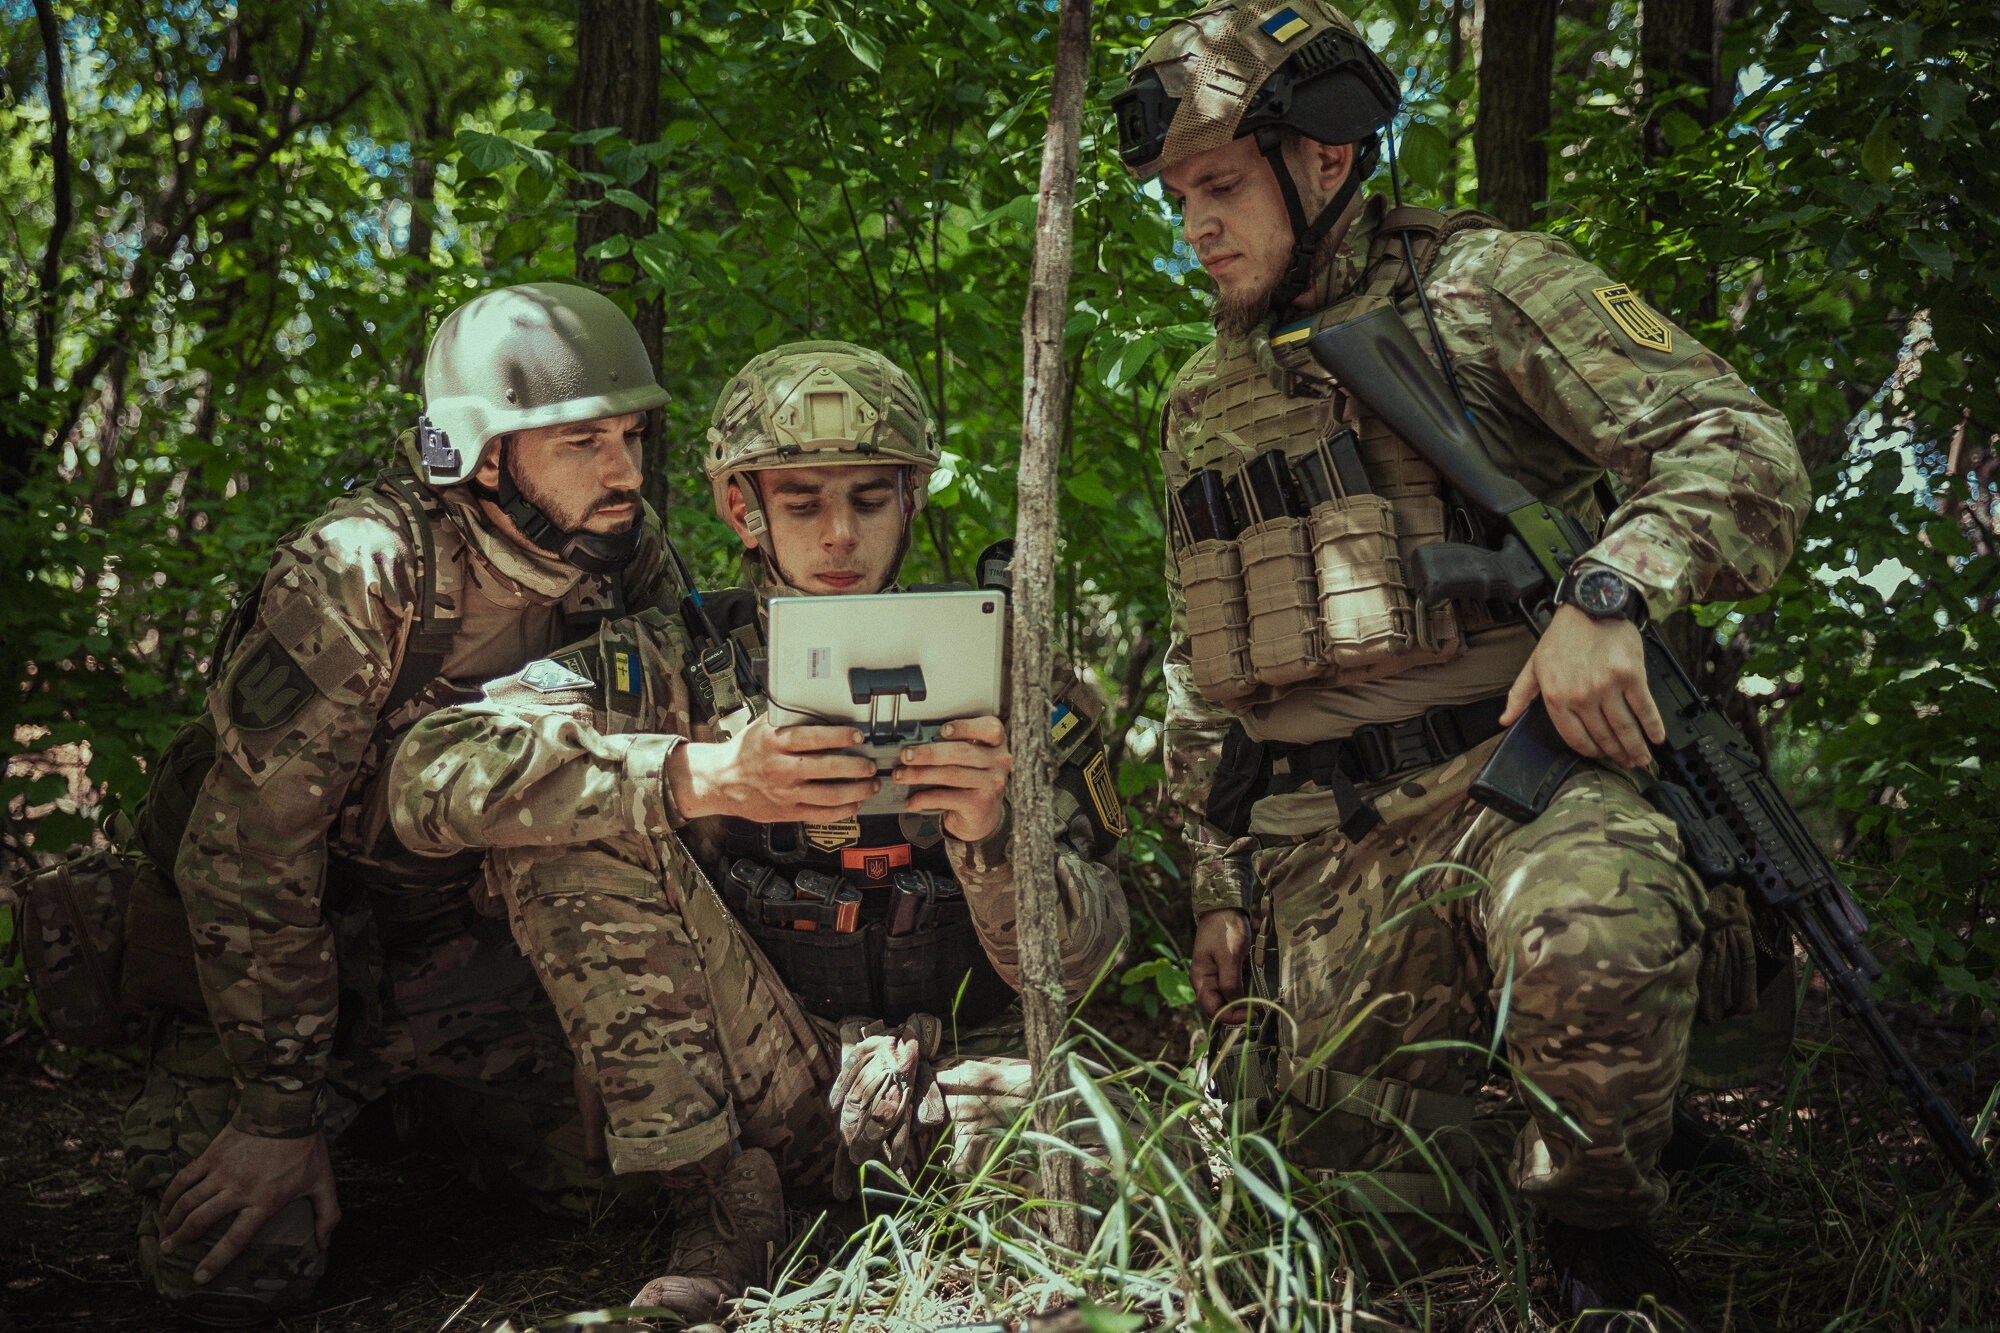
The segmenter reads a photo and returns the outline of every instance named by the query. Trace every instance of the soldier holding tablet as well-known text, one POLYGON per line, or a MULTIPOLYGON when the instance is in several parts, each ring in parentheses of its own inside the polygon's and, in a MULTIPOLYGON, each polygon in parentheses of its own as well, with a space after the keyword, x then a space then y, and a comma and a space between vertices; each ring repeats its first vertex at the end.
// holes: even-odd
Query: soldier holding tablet
MULTIPOLYGON (((748 586, 621 621, 487 689, 483 700, 435 713, 397 753, 395 829, 408 846, 437 856, 488 848, 488 908, 509 916, 606 1108, 606 1160, 617 1173, 660 1172, 675 1193, 679 1228, 666 1273, 639 1294, 698 1323, 763 1274, 769 1253, 785 1239, 782 1204, 853 1185, 855 1161, 920 1161, 924 1135, 915 1104, 936 1061, 928 1122, 955 1121, 961 1163, 978 1147, 972 1129, 1026 1088, 1012 1001, 1017 975, 1006 725, 995 713, 935 720, 935 741, 901 745, 880 777, 854 724, 772 726, 759 674, 774 599, 892 592, 938 452, 915 382, 884 356, 849 344, 807 341, 758 356, 722 392, 704 455, 718 512, 743 541, 748 586), (889 784, 922 789, 877 813, 889 784)), ((1064 978, 1076 996, 1123 946, 1129 915, 1109 859, 1125 827, 1096 725, 1099 703, 1065 667, 1056 694, 1064 978)), ((856 617, 847 644, 887 638, 891 614, 856 617)))

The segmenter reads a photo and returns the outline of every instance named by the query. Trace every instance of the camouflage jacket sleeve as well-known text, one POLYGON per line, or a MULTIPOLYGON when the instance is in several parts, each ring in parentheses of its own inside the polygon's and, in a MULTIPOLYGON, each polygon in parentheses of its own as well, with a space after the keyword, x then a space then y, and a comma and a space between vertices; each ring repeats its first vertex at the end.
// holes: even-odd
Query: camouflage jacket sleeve
POLYGON ((191 921, 201 988, 241 1089, 233 1123, 244 1132, 273 1137, 307 1134, 318 1126, 324 1068, 334 1032, 338 993, 333 930, 320 913, 328 831, 354 778, 389 688, 412 590, 400 580, 408 565, 402 522, 389 501, 364 492, 279 547, 264 579, 257 617, 220 669, 207 703, 218 732, 217 759, 198 794, 174 871, 191 921))
POLYGON ((600 628, 597 641, 572 646, 488 685, 481 700, 440 709, 418 722, 399 744, 387 775, 395 833, 410 850, 439 857, 470 848, 569 845, 632 837, 665 839, 685 822, 673 804, 665 771, 668 757, 689 731, 687 692, 680 673, 685 660, 685 636, 663 611, 654 609, 600 628), (613 678, 620 655, 638 654, 637 691, 617 691, 613 678))
MULTIPOLYGON (((1129 909, 1116 871, 1116 848, 1127 827, 1099 729, 1102 706, 1067 664, 1058 663, 1051 691, 1055 701, 1051 726, 1058 766, 1056 785, 1057 844, 1056 872, 1061 905, 1061 970, 1066 994, 1076 1000, 1121 953, 1129 933, 1129 909)), ((1016 893, 1009 851, 1012 834, 1011 808, 996 832, 977 845, 946 838, 947 853, 964 892, 979 938, 997 973, 1018 990, 1020 985, 1016 893)))
MULTIPOLYGON (((1191 668, 1186 606, 1170 534, 1166 549, 1165 568, 1170 614, 1170 640, 1163 670, 1167 696, 1164 745, 1167 798, 1185 813, 1184 835, 1194 861, 1190 892, 1194 917, 1219 908, 1243 908, 1249 840, 1236 847, 1205 822, 1206 797, 1220 759, 1223 740, 1235 718, 1226 709, 1204 698, 1195 687, 1191 668)), ((1184 438, 1190 445, 1200 429, 1200 407, 1215 353, 1213 343, 1188 361, 1171 387, 1162 431, 1164 449, 1171 455, 1184 438)))
POLYGON ((1618 477, 1626 494, 1587 560, 1618 573, 1643 591, 1655 619, 1699 601, 1748 597, 1770 586, 1788 559, 1811 497, 1806 476, 1785 418, 1757 397, 1727 364, 1554 237, 1518 232, 1488 247, 1468 246, 1462 272, 1441 274, 1445 286, 1468 292, 1484 287, 1492 354, 1471 357, 1475 375, 1485 361, 1507 381, 1522 408, 1570 448, 1618 477))

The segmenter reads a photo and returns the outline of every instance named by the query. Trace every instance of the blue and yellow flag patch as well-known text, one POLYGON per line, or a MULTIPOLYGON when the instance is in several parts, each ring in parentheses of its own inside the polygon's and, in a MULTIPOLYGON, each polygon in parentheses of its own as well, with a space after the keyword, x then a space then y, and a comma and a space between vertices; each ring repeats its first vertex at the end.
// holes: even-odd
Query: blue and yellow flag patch
POLYGON ((1052 711, 1051 720, 1051 744, 1060 744, 1081 721, 1081 716, 1065 702, 1059 702, 1052 711))
POLYGON ((1312 333, 1313 320, 1309 317, 1274 331, 1270 339, 1273 349, 1289 346, 1304 340, 1312 333))
POLYGON ((1309 28, 1310 24, 1289 7, 1280 10, 1261 25, 1261 29, 1269 36, 1280 43, 1288 42, 1309 28))
POLYGON ((630 652, 618 651, 613 654, 613 687, 621 692, 635 695, 642 692, 640 665, 636 656, 630 652))

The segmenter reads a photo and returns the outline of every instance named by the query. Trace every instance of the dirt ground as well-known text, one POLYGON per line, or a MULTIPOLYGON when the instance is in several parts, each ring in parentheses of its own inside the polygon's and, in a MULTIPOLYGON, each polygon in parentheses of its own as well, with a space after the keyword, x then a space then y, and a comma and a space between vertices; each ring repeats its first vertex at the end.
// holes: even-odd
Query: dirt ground
MULTIPOLYGON (((275 1326, 286 1333, 470 1333, 492 1318, 512 1315, 518 1328, 625 1299, 655 1273, 669 1240, 663 1218, 569 1223, 467 1190, 437 1158, 399 1148, 383 1117, 360 1123, 334 1147, 344 1215, 317 1310, 275 1326)), ((0 1333, 46 1329, 176 1329, 141 1281, 132 1258, 137 1204, 124 1185, 118 1118, 137 1085, 134 1072, 54 1050, 32 1029, 22 1029, 0 1051, 0 1257, 0 1333)), ((1898 1193, 1942 1174, 1898 1107, 1874 1093, 1842 1115, 1827 1101, 1831 1084, 1846 1083, 1851 1097, 1873 1082, 1844 1054, 1794 1109, 1795 1123, 1830 1112, 1848 1129, 1821 1142, 1826 1152, 1786 1151, 1784 1169, 1679 1189, 1660 1232, 1688 1278, 1733 1312, 1718 1323, 1735 1329, 1820 1327, 1849 1304, 1808 1271, 1797 1289, 1800 1268, 1837 1266, 1838 1254, 1801 1265, 1799 1226, 1824 1199, 1817 1191, 1861 1198, 1864 1230, 1896 1215, 1898 1193), (1879 1145, 1855 1158, 1837 1145, 1858 1138, 1879 1145), (1836 1175, 1817 1182, 1805 1163, 1814 1157, 1836 1175), (1770 1288, 1753 1311, 1751 1286, 1770 1288)), ((1973 1100, 2000 1075, 2000 1051, 1990 1019, 1967 1033, 1901 1005, 1890 1019, 1927 1068, 1939 1070, 1957 1102, 1973 1100)), ((1153 1021, 1122 1005, 1098 1004, 1084 1017, 1128 1049, 1178 1062, 1186 1053, 1187 1030, 1171 1017, 1153 1021)), ((1779 1087, 1747 1095, 1698 1098, 1704 1112, 1754 1145, 1768 1140, 1779 1087)), ((1475 1268, 1443 1303, 1466 1312, 1487 1306, 1501 1274, 1475 1268)), ((1824 1003, 1807 1007, 1801 1051, 1828 1038, 1824 1003)), ((1441 1307, 1432 1328, 1504 1328, 1489 1316, 1462 1319, 1441 1307)), ((1548 1298, 1547 1277, 1532 1281, 1538 1307, 1548 1298)), ((1898 1327, 1943 1327, 1921 1316, 1898 1327)), ((1948 1275, 1955 1262, 1934 1254, 1948 1275)))
MULTIPOLYGON (((435 1157, 401 1150, 387 1124, 364 1120, 333 1146, 343 1215, 315 1312, 270 1326, 286 1333, 447 1333, 472 1330, 498 1315, 542 1321, 626 1299, 654 1274, 669 1242, 664 1218, 607 1218, 586 1226, 470 1191, 435 1157)), ((118 1121, 139 1083, 133 1070, 88 1065, 49 1046, 34 1029, 21 1029, 0 1051, 0 1331, 191 1328, 168 1317, 141 1279, 134 1258, 138 1202, 126 1187, 118 1121)), ((1087 1019, 1131 1051, 1184 1057, 1187 1035, 1168 1017, 1153 1022, 1126 1006, 1105 1004, 1086 1012, 1087 1019)))

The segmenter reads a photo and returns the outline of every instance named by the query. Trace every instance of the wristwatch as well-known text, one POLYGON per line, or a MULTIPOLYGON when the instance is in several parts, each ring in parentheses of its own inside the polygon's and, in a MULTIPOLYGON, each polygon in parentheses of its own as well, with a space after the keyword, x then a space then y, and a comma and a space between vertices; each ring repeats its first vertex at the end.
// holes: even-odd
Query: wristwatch
POLYGON ((1557 604, 1573 605, 1596 621, 1622 617, 1641 629, 1648 623, 1648 608, 1641 593, 1618 574, 1608 569, 1588 568, 1579 573, 1575 568, 1566 573, 1556 590, 1557 604))

